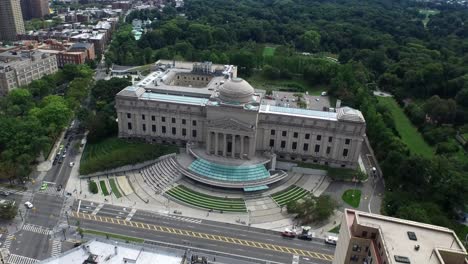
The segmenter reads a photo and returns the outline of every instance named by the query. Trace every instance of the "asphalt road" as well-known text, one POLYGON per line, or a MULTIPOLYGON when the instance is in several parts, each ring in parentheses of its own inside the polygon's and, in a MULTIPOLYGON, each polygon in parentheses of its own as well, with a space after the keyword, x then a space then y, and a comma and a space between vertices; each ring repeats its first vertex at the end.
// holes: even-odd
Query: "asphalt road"
MULTIPOLYGON (((231 254, 283 263, 292 263, 293 253, 286 252, 280 248, 291 248, 331 256, 334 252, 334 247, 325 244, 321 241, 306 241, 295 239, 286 239, 281 237, 279 233, 253 228, 228 224, 205 220, 201 220, 184 217, 162 215, 140 210, 133 211, 129 208, 107 205, 101 208, 98 204, 82 201, 80 205, 80 212, 94 215, 100 219, 117 219, 122 220, 126 219, 136 223, 154 225, 203 234, 207 234, 222 238, 222 241, 192 236, 182 235, 177 232, 159 232, 155 230, 139 228, 133 228, 125 225, 101 222, 88 219, 79 218, 81 227, 107 232, 115 233, 168 243, 175 244, 202 249, 206 249, 231 254), (241 241, 252 241, 258 244, 246 243, 241 241), (228 243, 229 239, 234 242, 228 243)), ((300 263, 331 263, 330 260, 321 259, 321 255, 317 257, 308 257, 301 256, 300 263)), ((74 204, 74 208, 78 209, 78 204, 74 204)))

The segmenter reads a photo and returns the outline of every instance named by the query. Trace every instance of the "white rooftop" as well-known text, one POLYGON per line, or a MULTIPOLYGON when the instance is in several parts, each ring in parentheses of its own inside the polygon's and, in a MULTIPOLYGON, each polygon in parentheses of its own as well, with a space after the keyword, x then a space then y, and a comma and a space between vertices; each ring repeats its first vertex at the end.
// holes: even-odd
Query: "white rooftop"
POLYGON ((97 255, 95 260, 97 263, 116 264, 128 263, 141 264, 152 264, 156 263, 173 264, 180 264, 182 261, 182 256, 179 256, 175 253, 167 251, 163 249, 159 250, 121 243, 115 242, 116 241, 103 242, 95 240, 90 241, 90 242, 66 252, 61 255, 41 261, 40 264, 81 264, 90 257, 91 254, 97 255))

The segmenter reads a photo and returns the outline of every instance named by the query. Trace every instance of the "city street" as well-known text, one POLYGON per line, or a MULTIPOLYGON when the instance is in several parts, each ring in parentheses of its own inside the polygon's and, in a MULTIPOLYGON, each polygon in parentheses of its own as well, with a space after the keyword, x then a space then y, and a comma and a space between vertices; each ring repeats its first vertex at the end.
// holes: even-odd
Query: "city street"
POLYGON ((150 212, 133 210, 129 208, 91 203, 86 201, 74 203, 73 218, 80 221, 80 226, 85 229, 90 229, 114 233, 167 243, 231 254, 283 263, 290 263, 294 255, 301 256, 301 263, 331 263, 335 247, 324 244, 323 240, 315 241, 306 241, 295 239, 286 239, 281 237, 279 233, 270 231, 192 218, 158 214, 150 212), (78 210, 82 214, 77 214, 78 210))

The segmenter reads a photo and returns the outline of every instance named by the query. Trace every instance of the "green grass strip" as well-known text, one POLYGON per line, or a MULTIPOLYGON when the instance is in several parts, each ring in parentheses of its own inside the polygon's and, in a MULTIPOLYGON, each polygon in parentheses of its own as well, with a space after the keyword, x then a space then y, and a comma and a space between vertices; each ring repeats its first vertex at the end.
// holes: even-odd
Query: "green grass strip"
POLYGON ((104 180, 101 180, 100 182, 100 186, 103 194, 104 196, 108 196, 109 194, 108 189, 107 191, 107 187, 104 180))
POLYGON ((102 232, 100 231, 88 229, 83 229, 83 233, 97 235, 111 238, 118 239, 131 242, 142 243, 144 242, 144 239, 140 239, 140 238, 126 236, 113 233, 102 232))
POLYGON ((112 192, 116 197, 117 198, 121 198, 122 196, 118 188, 117 187, 117 183, 116 185, 115 179, 111 178, 113 179, 109 179, 110 187, 111 185, 112 192))
POLYGON ((225 209, 232 208, 245 208, 245 204, 239 205, 241 204, 225 204, 209 202, 206 201, 196 197, 190 196, 184 194, 176 193, 168 191, 167 193, 172 196, 177 198, 178 196, 181 200, 185 200, 193 202, 198 202, 201 204, 212 207, 223 208, 227 208, 225 209))
POLYGON ((198 193, 188 191, 181 189, 177 189, 177 186, 175 192, 183 193, 187 194, 191 196, 203 198, 203 199, 207 200, 221 203, 238 204, 244 204, 244 201, 242 200, 234 200, 228 199, 230 198, 225 199, 221 197, 207 196, 202 196, 198 195, 198 193))
POLYGON ((417 129, 411 122, 405 114, 403 110, 398 104, 392 97, 378 97, 378 102, 389 110, 391 114, 395 124, 396 129, 401 137, 402 141, 406 144, 411 152, 415 154, 419 154, 427 158, 430 158, 434 156, 434 151, 424 140, 422 136, 417 129))
POLYGON ((200 207, 211 209, 237 211, 244 211, 246 210, 245 205, 231 205, 227 204, 223 205, 219 204, 207 203, 202 200, 193 197, 182 195, 168 191, 167 194, 177 199, 187 203, 190 204, 200 207))

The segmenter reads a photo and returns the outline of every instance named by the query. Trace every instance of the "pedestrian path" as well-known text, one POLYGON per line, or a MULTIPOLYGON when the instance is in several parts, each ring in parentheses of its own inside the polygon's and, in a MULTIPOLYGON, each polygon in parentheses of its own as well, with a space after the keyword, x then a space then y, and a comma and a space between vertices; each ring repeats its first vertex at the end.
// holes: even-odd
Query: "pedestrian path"
POLYGON ((166 217, 174 219, 181 221, 183 221, 192 223, 196 223, 198 224, 202 222, 203 221, 199 219, 195 219, 183 217, 175 216, 171 215, 167 215, 166 217))
POLYGON ((3 245, 2 244, 2 248, 9 249, 11 245, 12 241, 15 237, 15 236, 10 234, 10 235, 7 236, 5 241, 3 245))
POLYGON ((39 260, 31 258, 18 255, 12 254, 10 254, 6 262, 8 264, 31 264, 39 262, 39 260))
POLYGON ((53 257, 57 256, 61 254, 62 246, 62 244, 60 240, 58 239, 53 239, 52 242, 52 247, 51 256, 53 257))
POLYGON ((44 227, 31 224, 25 224, 22 229, 28 231, 37 233, 42 234, 48 235, 52 234, 52 230, 44 227))
POLYGON ((137 209, 133 208, 129 214, 127 216, 125 220, 128 221, 130 221, 134 214, 136 213, 137 209))
POLYGON ((99 204, 94 210, 92 213, 94 215, 96 215, 99 211, 104 205, 105 204, 99 204))

